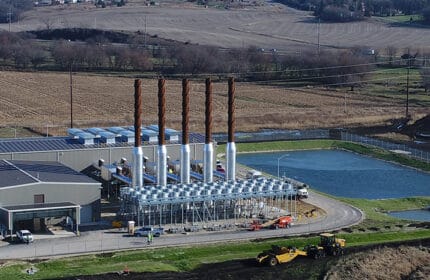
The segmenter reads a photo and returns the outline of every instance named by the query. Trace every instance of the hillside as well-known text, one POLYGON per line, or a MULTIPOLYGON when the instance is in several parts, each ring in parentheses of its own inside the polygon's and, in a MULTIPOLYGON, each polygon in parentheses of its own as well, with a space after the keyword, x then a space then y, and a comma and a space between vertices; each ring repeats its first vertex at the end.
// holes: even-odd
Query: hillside
MULTIPOLYGON (((270 49, 274 48, 280 51, 291 52, 303 51, 305 47, 316 48, 318 42, 317 23, 311 13, 296 10, 277 3, 260 1, 255 5, 245 5, 233 7, 229 9, 211 6, 207 7, 195 5, 189 2, 177 1, 162 1, 153 6, 146 6, 144 1, 135 0, 122 7, 96 8, 93 4, 63 5, 37 8, 24 14, 17 23, 12 24, 11 31, 16 32, 20 31, 46 29, 76 27, 131 31, 146 30, 151 35, 186 42, 223 47, 241 47, 253 45, 261 48, 270 49)), ((410 26, 404 27, 381 22, 374 20, 352 23, 322 23, 319 28, 319 39, 322 47, 346 47, 365 46, 381 50, 391 46, 401 49, 409 47, 418 49, 422 52, 429 49, 430 43, 430 29, 410 26)), ((8 30, 8 24, 1 24, 0 29, 8 30)))

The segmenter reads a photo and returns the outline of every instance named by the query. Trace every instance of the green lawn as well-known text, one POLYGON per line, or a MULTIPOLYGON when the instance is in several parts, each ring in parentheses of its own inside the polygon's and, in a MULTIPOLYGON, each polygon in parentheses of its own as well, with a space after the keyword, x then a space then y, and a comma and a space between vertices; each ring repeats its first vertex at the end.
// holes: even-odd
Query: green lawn
POLYGON ((341 198, 337 198, 337 199, 354 206, 362 210, 366 214, 366 219, 371 220, 377 222, 398 222, 399 219, 390 216, 386 214, 386 212, 393 211, 398 211, 418 209, 422 209, 430 205, 430 195, 425 197, 415 197, 395 199, 385 199, 373 200, 363 199, 341 198))
MULTIPOLYGON (((273 244, 284 246, 292 245, 301 248, 308 244, 318 244, 318 237, 299 237, 295 238, 283 238, 267 240, 259 242, 254 241, 229 243, 212 245, 203 245, 190 247, 164 248, 153 250, 144 250, 99 254, 87 256, 48 260, 31 265, 39 271, 34 275, 30 276, 25 274, 25 270, 29 268, 31 264, 26 262, 12 263, 0 268, 0 279, 44 279, 97 274, 120 271, 126 266, 132 271, 139 272, 176 271, 189 271, 196 268, 202 264, 220 262, 236 259, 243 259, 254 258, 261 251, 269 248, 273 244)), ((430 238, 430 230, 405 230, 397 232, 355 233, 350 234, 346 233, 337 235, 346 239, 349 247, 354 246, 386 242, 430 238)))
POLYGON ((420 21, 422 20, 422 16, 418 14, 414 14, 416 15, 402 15, 383 17, 374 17, 376 18, 383 21, 391 23, 409 23, 411 18, 412 18, 412 21, 420 21))

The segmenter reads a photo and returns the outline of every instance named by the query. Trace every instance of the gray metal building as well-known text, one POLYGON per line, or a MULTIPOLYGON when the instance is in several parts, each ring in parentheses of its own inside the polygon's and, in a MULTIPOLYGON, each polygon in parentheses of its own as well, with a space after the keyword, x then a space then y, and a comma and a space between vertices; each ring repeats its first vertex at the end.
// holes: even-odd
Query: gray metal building
MULTIPOLYGON (((0 159, 13 160, 48 161, 53 161, 61 163, 77 171, 81 171, 94 163, 98 162, 98 159, 103 159, 107 164, 119 161, 123 158, 132 159, 132 155, 133 143, 122 143, 122 142, 111 144, 95 142, 95 144, 87 145, 79 143, 78 140, 67 137, 42 137, 40 138, 12 139, 0 140, 0 159)), ((204 136, 191 132, 190 137, 191 159, 199 160, 203 159, 204 136)), ((143 155, 147 157, 149 162, 155 162, 157 153, 157 144, 144 142, 142 147, 143 155)), ((180 143, 176 142, 170 142, 166 147, 167 153, 173 161, 180 158, 180 143)))
POLYGON ((74 230, 79 231, 78 224, 96 221, 100 220, 100 211, 101 183, 94 180, 58 162, 29 161, 15 160, 0 160, 0 167, 0 209, 0 230, 12 233, 24 225, 33 227, 36 231, 42 226, 46 218, 62 217, 67 216, 73 219, 74 230))

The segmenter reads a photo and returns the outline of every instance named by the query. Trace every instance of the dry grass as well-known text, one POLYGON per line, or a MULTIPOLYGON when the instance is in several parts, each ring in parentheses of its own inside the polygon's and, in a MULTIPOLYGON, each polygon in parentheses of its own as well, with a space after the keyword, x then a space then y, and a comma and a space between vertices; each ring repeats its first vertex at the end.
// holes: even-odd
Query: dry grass
MULTIPOLYGON (((292 9, 280 4, 271 2, 264 5, 248 5, 241 9, 225 9, 207 8, 183 1, 158 1, 160 5, 148 7, 143 4, 148 1, 136 0, 120 8, 95 8, 94 4, 66 5, 38 8, 25 14, 18 23, 11 26, 12 31, 47 29, 47 18, 51 28, 60 28, 77 27, 135 31, 144 29, 144 16, 147 20, 146 30, 150 34, 163 38, 206 45, 213 45, 223 47, 240 47, 252 45, 269 49, 274 48, 288 52, 303 51, 307 46, 316 50, 317 40, 316 21, 310 12, 300 11, 292 9)), ((383 52, 387 46, 395 46, 400 52, 409 47, 417 49, 422 53, 430 46, 430 29, 410 26, 399 26, 371 19, 366 21, 347 23, 320 23, 320 46, 343 47, 370 46, 383 52)), ((6 22, 0 26, 5 30, 9 30, 6 22)))
MULTIPOLYGON (((327 280, 346 279, 354 280, 356 279, 381 280, 410 279, 409 276, 412 275, 418 276, 428 271, 430 256, 430 252, 428 248, 421 249, 416 247, 401 246, 397 248, 381 248, 349 255, 340 261, 329 270, 327 280)), ((415 279, 429 279, 427 278, 412 278, 415 279)), ((429 277, 428 273, 425 277, 429 277)))
MULTIPOLYGON (((236 130, 241 131, 253 131, 265 128, 289 129, 385 124, 392 118, 400 117, 403 111, 403 103, 394 98, 374 97, 358 92, 353 93, 340 90, 333 91, 320 88, 287 88, 257 85, 250 83, 236 83, 236 130)), ((70 97, 69 76, 65 73, 42 73, 4 72, 0 73, 0 126, 21 126, 34 127, 44 133, 48 124, 50 134, 63 134, 70 121, 70 97), (56 133, 52 127, 60 128, 56 133)), ((74 126, 81 127, 123 125, 133 125, 133 110, 134 78, 112 77, 100 75, 90 75, 86 73, 75 73, 73 77, 73 98, 74 126)), ((181 128, 181 80, 166 80, 167 126, 177 129, 181 128)), ((213 116, 214 132, 227 132, 227 81, 213 83, 213 116)), ((197 132, 204 132, 204 115, 205 89, 203 81, 192 81, 190 106, 191 110, 190 129, 197 132)), ((143 87, 143 125, 158 123, 157 95, 158 89, 156 79, 144 79, 142 83, 143 87)), ((424 113, 425 109, 411 103, 411 112, 418 114, 424 113)))

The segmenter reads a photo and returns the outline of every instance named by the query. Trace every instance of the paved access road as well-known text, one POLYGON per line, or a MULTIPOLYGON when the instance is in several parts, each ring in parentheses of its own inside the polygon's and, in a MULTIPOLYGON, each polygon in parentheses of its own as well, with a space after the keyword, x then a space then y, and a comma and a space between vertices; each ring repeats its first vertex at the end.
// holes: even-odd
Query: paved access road
POLYGON ((307 202, 319 207, 326 211, 327 215, 317 218, 310 223, 304 224, 297 224, 288 229, 271 230, 251 231, 242 230, 238 231, 212 232, 202 232, 185 234, 166 234, 159 238, 154 238, 154 242, 151 246, 146 244, 146 238, 138 237, 129 237, 124 232, 116 230, 109 230, 88 232, 84 232, 81 236, 35 240, 33 244, 13 244, 0 246, 0 259, 7 259, 49 257, 63 255, 76 254, 138 248, 152 247, 177 246, 187 244, 199 244, 221 242, 235 240, 249 240, 257 238, 265 238, 281 236, 294 235, 316 232, 328 231, 345 227, 358 223, 363 219, 363 215, 361 211, 343 203, 321 195, 311 192, 307 202))

